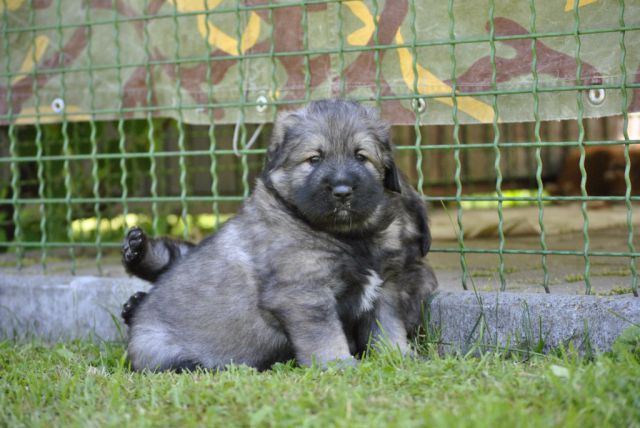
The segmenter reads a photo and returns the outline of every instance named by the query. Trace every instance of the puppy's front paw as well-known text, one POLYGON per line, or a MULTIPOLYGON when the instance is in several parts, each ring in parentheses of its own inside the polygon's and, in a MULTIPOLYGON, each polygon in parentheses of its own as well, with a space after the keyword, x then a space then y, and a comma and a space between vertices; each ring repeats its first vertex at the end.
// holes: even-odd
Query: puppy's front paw
POLYGON ((142 229, 135 227, 128 232, 123 244, 122 251, 122 259, 124 264, 128 267, 134 265, 143 257, 145 250, 147 238, 142 229))
POLYGON ((137 292, 131 296, 123 306, 122 310, 121 315, 126 325, 130 325, 131 319, 133 316, 135 311, 141 302, 146 298, 147 294, 146 292, 137 292))

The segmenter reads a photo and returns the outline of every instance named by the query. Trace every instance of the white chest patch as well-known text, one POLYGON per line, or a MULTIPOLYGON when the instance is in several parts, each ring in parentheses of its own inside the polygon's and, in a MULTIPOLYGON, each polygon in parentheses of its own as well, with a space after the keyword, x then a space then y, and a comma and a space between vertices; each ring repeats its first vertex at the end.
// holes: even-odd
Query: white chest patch
POLYGON ((372 309, 379 296, 380 291, 380 287, 383 282, 379 275, 373 270, 369 270, 368 280, 363 286, 363 292, 361 296, 360 309, 361 312, 366 312, 372 309))

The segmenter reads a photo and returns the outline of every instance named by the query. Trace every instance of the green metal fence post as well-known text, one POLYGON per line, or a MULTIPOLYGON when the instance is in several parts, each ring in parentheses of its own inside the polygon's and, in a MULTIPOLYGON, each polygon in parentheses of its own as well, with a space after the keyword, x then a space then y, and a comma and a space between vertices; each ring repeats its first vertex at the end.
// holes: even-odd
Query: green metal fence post
MULTIPOLYGON (((424 197, 424 176, 422 168, 423 158, 421 148, 422 143, 421 118, 421 114, 427 106, 427 102, 423 99, 419 97, 420 93, 418 86, 419 77, 417 65, 418 59, 418 54, 416 46, 417 38, 416 18, 417 16, 415 0, 411 0, 410 4, 412 39, 411 44, 412 60, 413 82, 413 96, 412 103, 415 116, 414 129, 415 134, 414 151, 416 158, 416 171, 418 179, 416 184, 418 192, 424 197)), ((379 90, 379 76, 376 76, 376 80, 379 90)), ((378 98, 381 95, 377 94, 378 98)))
POLYGON ((181 44, 179 32, 178 5, 176 1, 173 15, 175 48, 174 55, 177 61, 175 65, 175 75, 176 79, 175 88, 177 105, 174 106, 178 117, 176 124, 178 131, 179 167, 180 173, 179 177, 180 189, 181 217, 183 225, 183 237, 186 241, 189 235, 188 209, 187 202, 187 173, 185 155, 186 150, 185 143, 185 134, 183 112, 182 107, 183 103, 182 92, 182 82, 181 65, 179 61, 181 56, 180 51, 181 44))
POLYGON ((452 117, 454 125, 453 132, 454 144, 453 148, 454 152, 455 169, 454 178, 456 189, 455 200, 456 198, 456 213, 458 229, 457 242, 460 255, 460 263, 462 271, 462 276, 461 280, 463 289, 468 290, 467 280, 469 276, 467 266, 464 239, 463 208, 460 200, 462 196, 461 166, 460 151, 461 143, 459 134, 460 130, 458 115, 457 82, 457 73, 456 69, 457 61, 456 57, 455 30, 454 0, 449 0, 448 5, 449 29, 450 48, 451 74, 452 117))
MULTIPOLYGON (((582 197, 581 210, 583 217, 583 237, 584 243, 583 256, 585 264, 584 277, 585 287, 587 295, 591 294, 590 263, 590 257, 589 252, 590 242, 588 230, 589 225, 589 221, 587 209, 587 200, 588 196, 586 188, 587 178, 587 173, 585 169, 586 151, 584 143, 585 136, 585 132, 583 120, 584 111, 583 98, 583 91, 578 90, 576 93, 578 109, 578 116, 577 120, 579 132, 578 140, 580 152, 580 156, 579 165, 581 176, 580 188, 582 197)), ((582 81, 582 69, 580 27, 579 2, 575 2, 573 10, 574 18, 574 37, 576 45, 575 57, 577 66, 576 71, 576 85, 585 85, 582 81)))
MULTIPOLYGON (((210 161, 211 191, 214 199, 212 203, 212 209, 214 216, 214 226, 217 230, 220 224, 220 212, 218 198, 219 198, 217 164, 218 159, 216 153, 217 142, 215 134, 215 119, 214 110, 211 106, 214 102, 213 95, 212 72, 212 67, 211 54, 209 53, 206 64, 207 64, 206 79, 208 87, 207 90, 207 100, 208 106, 207 108, 209 120, 208 132, 210 161)), ((204 43, 208 53, 209 49, 210 27, 206 24, 206 30, 204 43)), ((209 11, 209 0, 205 0, 205 8, 209 11)), ((210 15, 206 15, 207 21, 210 15)))
POLYGON ((503 215, 502 173, 501 168, 500 135, 500 130, 498 124, 499 117, 498 100, 497 77, 495 47, 495 25, 494 21, 495 5, 495 0, 489 0, 489 35, 490 51, 491 73, 491 84, 492 88, 495 92, 492 99, 493 117, 493 129, 494 135, 493 144, 495 156, 494 168, 496 173, 496 189, 499 221, 498 225, 499 243, 499 274, 501 285, 501 292, 506 289, 504 254, 505 240, 503 226, 504 222, 503 215))
MULTIPOLYGON (((627 214, 627 227, 628 231, 627 244, 630 253, 635 253, 633 226, 633 208, 631 202, 631 197, 632 185, 630 179, 631 162, 629 152, 628 111, 627 76, 626 57, 627 53, 625 39, 625 30, 620 32, 620 42, 621 58, 620 62, 621 84, 622 103, 621 107, 623 119, 623 125, 622 129, 624 141, 624 148, 625 168, 624 172, 625 186, 625 203, 627 214)), ((634 296, 638 297, 638 274, 636 266, 635 257, 631 256, 629 261, 629 265, 631 274, 631 286, 634 296)), ((625 10, 625 4, 624 0, 619 0, 619 21, 620 27, 625 27, 625 22, 624 14, 625 10)))
POLYGON ((115 33, 114 37, 115 49, 115 64, 118 86, 118 95, 119 99, 118 103, 117 118, 118 145, 121 156, 120 159, 120 177, 121 195, 120 202, 122 205, 124 228, 125 234, 129 228, 128 219, 129 209, 128 205, 129 201, 128 194, 128 169, 126 163, 127 156, 126 145, 126 136, 124 130, 124 89, 122 77, 121 51, 120 30, 120 20, 117 0, 113 0, 112 4, 113 12, 113 21, 115 33))
MULTIPOLYGON (((98 161, 96 157, 98 150, 98 145, 96 137, 97 131, 95 121, 95 93, 94 78, 92 53, 94 30, 90 25, 88 34, 87 47, 89 54, 90 68, 88 72, 89 79, 90 103, 91 115, 90 124, 91 160, 93 185, 92 189, 95 200, 94 207, 94 212, 96 219, 96 234, 95 238, 96 252, 96 266, 99 275, 102 275, 102 251, 101 214, 99 201, 100 195, 100 181, 98 171, 98 161)), ((90 12, 91 8, 86 6, 85 13, 85 18, 87 22, 91 22, 90 12)))
POLYGON ((71 261, 71 273, 75 275, 76 265, 74 239, 72 227, 73 216, 72 199, 73 192, 71 179, 70 166, 70 157, 71 153, 70 146, 70 141, 68 133, 67 103, 66 99, 65 58, 63 39, 62 22, 62 13, 61 8, 62 4, 62 0, 58 0, 56 4, 56 13, 58 25, 58 60, 62 67, 60 74, 60 81, 61 89, 60 98, 56 100, 58 104, 62 120, 63 151, 64 155, 63 168, 65 192, 66 216, 66 223, 67 237, 70 243, 69 248, 69 253, 71 261))
MULTIPOLYGON (((152 225, 153 235, 157 236, 159 232, 159 216, 157 199, 158 195, 157 162, 156 164, 156 148, 157 142, 155 134, 155 126, 151 110, 147 110, 146 113, 148 150, 149 162, 149 174, 151 178, 150 192, 152 197, 151 209, 152 213, 152 225)), ((149 29, 150 21, 145 21, 143 25, 143 45, 146 59, 145 72, 146 106, 151 106, 153 98, 153 87, 151 83, 151 68, 150 63, 152 59, 151 53, 149 45, 150 40, 149 29)), ((149 0, 145 0, 144 5, 145 12, 148 12, 149 6, 149 0)))
MULTIPOLYGON (((537 39, 532 37, 531 41, 532 63, 531 69, 533 78, 533 86, 532 90, 533 100, 533 111, 535 123, 534 133, 536 146, 535 148, 536 166, 537 166, 535 174, 536 178, 537 188, 538 223, 540 228, 540 243, 542 251, 547 251, 547 246, 545 240, 544 207, 542 200, 543 190, 542 172, 543 164, 541 156, 542 142, 540 131, 541 125, 539 111, 539 99, 538 88, 539 80, 537 68, 537 39)), ((546 257, 546 254, 542 254, 541 259, 543 271, 543 286, 546 293, 550 293, 549 284, 549 275, 546 257)), ((530 0, 531 22, 531 33, 537 33, 536 24, 536 20, 537 16, 535 6, 535 0, 530 0)))
MULTIPOLYGON (((34 66, 32 74, 32 90, 34 94, 36 116, 34 125, 36 130, 35 142, 37 150, 36 154, 37 160, 38 195, 41 199, 45 199, 45 188, 44 165, 42 160, 43 152, 42 129, 39 118, 40 108, 40 96, 38 82, 37 68, 34 66)), ((41 250, 40 263, 43 271, 46 272, 47 268, 47 219, 46 204, 42 202, 39 206, 40 222, 39 226, 40 232, 40 240, 41 250)), ((32 33, 32 61, 37 64, 36 52, 37 42, 36 44, 37 31, 34 29, 32 33)), ((31 26, 35 26, 35 10, 33 7, 33 0, 30 0, 30 15, 29 20, 31 26)))
MULTIPOLYGON (((246 72, 245 68, 248 63, 242 50, 242 17, 240 7, 240 3, 238 2, 235 9, 236 25, 237 50, 236 54, 238 74, 239 109, 236 125, 234 132, 234 142, 240 144, 241 169, 242 173, 241 177, 243 193, 243 199, 249 196, 249 186, 248 177, 249 173, 248 158, 246 151, 247 133, 245 118, 245 110, 247 102, 246 72)), ((238 147, 234 145, 234 150, 238 147)))

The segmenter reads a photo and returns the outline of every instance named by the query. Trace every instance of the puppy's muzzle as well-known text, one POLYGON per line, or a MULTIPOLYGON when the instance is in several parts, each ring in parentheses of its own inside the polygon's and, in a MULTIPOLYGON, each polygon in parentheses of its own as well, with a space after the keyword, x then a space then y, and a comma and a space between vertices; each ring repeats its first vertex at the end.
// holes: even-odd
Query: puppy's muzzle
POLYGON ((341 203, 345 203, 351 200, 353 193, 353 187, 350 185, 344 184, 340 184, 332 187, 332 194, 335 200, 341 203))

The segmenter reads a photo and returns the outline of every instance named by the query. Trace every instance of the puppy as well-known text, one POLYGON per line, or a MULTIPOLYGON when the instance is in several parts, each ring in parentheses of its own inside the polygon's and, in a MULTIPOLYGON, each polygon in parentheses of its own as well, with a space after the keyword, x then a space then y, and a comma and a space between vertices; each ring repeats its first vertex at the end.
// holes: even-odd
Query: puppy
POLYGON ((340 360, 352 364, 354 355, 365 351, 369 339, 375 343, 385 340, 407 352, 407 336, 416 329, 426 297, 438 286, 434 274, 421 258, 429 250, 430 238, 424 206, 419 196, 401 178, 394 163, 387 125, 381 122, 374 111, 352 102, 334 100, 313 102, 304 109, 278 116, 264 169, 253 194, 245 203, 239 213, 197 246, 169 241, 147 241, 137 267, 128 266, 129 271, 157 279, 152 289, 130 314, 129 356, 134 370, 178 370, 199 367, 218 369, 230 363, 244 364, 262 369, 294 357, 302 365, 340 360), (179 257, 155 256, 168 253, 173 245, 186 250, 173 252, 179 257))

